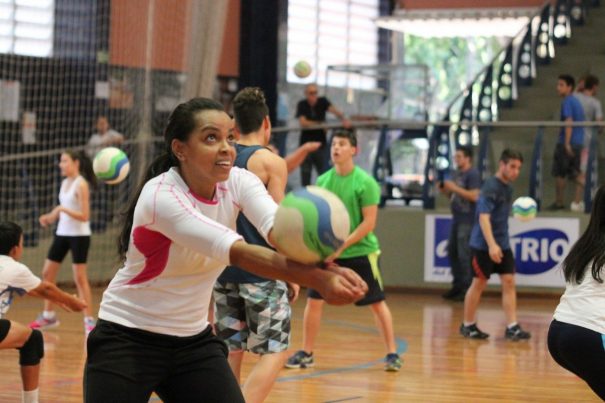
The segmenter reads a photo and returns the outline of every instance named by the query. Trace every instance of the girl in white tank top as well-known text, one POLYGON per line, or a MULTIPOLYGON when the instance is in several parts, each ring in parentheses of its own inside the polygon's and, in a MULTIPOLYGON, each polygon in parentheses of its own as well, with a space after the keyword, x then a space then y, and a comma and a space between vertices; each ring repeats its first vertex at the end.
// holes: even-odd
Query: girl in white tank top
MULTIPOLYGON (((84 311, 84 328, 87 335, 94 327, 95 323, 92 313, 91 294, 87 274, 87 265, 86 261, 90 242, 90 185, 96 186, 96 178, 92 169, 92 164, 85 152, 68 151, 62 152, 59 164, 61 175, 65 178, 62 182, 59 194, 59 204, 48 213, 41 215, 39 219, 41 226, 45 227, 58 221, 55 237, 49 251, 43 269, 43 279, 54 283, 61 264, 68 251, 71 251, 73 264, 74 281, 76 285, 79 297, 85 301, 88 306, 84 311)), ((44 311, 36 320, 30 323, 30 328, 39 329, 55 327, 59 324, 50 301, 45 300, 44 311)))
POLYGON ((89 187, 87 183, 81 183, 87 181, 80 175, 73 177, 67 177, 62 183, 59 195, 60 206, 66 209, 59 212, 59 220, 57 226, 56 234, 64 236, 91 236, 90 221, 77 218, 65 212, 68 209, 77 212, 84 212, 84 208, 80 193, 82 191, 81 186, 89 187))

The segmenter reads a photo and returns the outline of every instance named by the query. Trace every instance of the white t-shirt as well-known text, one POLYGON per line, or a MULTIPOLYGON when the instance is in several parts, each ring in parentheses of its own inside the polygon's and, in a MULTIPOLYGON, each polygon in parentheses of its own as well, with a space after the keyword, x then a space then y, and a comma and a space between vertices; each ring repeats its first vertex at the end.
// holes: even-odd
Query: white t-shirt
POLYGON ((241 210, 265 238, 273 226, 274 217, 277 206, 259 179, 248 171, 233 167, 227 181, 217 184, 214 199, 210 201, 202 199, 191 192, 175 168, 147 182, 140 195, 135 209, 133 226, 125 264, 117 273, 104 293, 99 314, 99 318, 126 326, 158 333, 185 337, 197 334, 208 326, 208 308, 214 283, 229 261, 229 251, 233 243, 243 238, 235 232, 237 215, 241 210))
POLYGON ((605 335, 605 283, 598 283, 592 276, 590 268, 588 267, 581 284, 575 284, 567 283, 565 291, 561 298, 560 302, 555 311, 554 316, 555 320, 586 328, 605 335))
MULTIPOLYGON (((87 236, 91 235, 90 222, 78 220, 72 217, 68 214, 64 212, 60 212, 56 233, 57 235, 66 236, 87 236)), ((82 211, 82 204, 78 197, 78 191, 81 181, 85 180, 81 175, 72 180, 67 178, 62 181, 59 197, 60 204, 63 206, 76 211, 82 211)))
POLYGON ((22 295, 34 289, 40 285, 41 280, 37 277, 23 264, 16 261, 8 255, 0 255, 0 318, 4 317, 8 310, 12 301, 13 293, 22 295))
POLYGON ((109 146, 116 145, 120 144, 123 140, 124 136, 118 132, 110 128, 108 131, 102 134, 98 133, 94 133, 90 138, 87 144, 87 148, 86 149, 87 153, 91 159, 94 159, 95 155, 102 149, 109 146))

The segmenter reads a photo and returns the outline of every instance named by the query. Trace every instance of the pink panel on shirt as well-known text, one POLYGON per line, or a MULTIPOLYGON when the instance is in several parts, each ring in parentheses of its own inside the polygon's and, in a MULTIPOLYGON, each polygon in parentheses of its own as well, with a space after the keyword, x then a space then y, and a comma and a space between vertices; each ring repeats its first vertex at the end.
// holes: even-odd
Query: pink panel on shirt
POLYGON ((158 232, 150 230, 145 227, 136 227, 133 231, 133 241, 134 245, 145 257, 145 265, 142 271, 135 277, 127 283, 129 285, 142 283, 150 280, 160 275, 166 267, 168 259, 171 240, 162 234, 158 232))

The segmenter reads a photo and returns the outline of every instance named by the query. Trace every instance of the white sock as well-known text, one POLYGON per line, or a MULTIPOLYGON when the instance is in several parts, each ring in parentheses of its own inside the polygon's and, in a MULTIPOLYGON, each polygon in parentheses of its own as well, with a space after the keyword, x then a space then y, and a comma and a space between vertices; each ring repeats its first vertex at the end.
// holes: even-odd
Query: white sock
POLYGON ((517 325, 519 323, 517 322, 513 322, 511 323, 507 326, 508 328, 509 329, 510 329, 517 325))
POLYGON ((22 396, 22 402, 25 403, 38 403, 39 395, 39 389, 34 389, 36 390, 28 391, 23 391, 22 396))
POLYGON ((467 327, 475 324, 477 322, 468 322, 464 321, 463 323, 465 327, 467 327))
POLYGON ((43 313, 43 318, 49 320, 54 319, 56 315, 55 311, 48 311, 44 310, 43 313))

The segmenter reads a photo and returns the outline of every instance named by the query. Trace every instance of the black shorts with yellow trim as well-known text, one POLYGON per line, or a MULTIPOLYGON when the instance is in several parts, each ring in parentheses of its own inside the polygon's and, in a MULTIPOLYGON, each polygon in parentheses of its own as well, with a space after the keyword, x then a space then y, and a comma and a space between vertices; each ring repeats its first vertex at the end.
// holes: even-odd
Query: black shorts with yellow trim
MULTIPOLYGON (((354 303, 358 306, 364 306, 373 304, 385 300, 384 286, 379 264, 379 258, 380 252, 378 251, 365 256, 337 259, 336 258, 335 263, 343 267, 349 268, 356 272, 368 285, 368 291, 363 299, 354 303)), ((307 297, 314 299, 324 299, 316 290, 309 288, 307 292, 307 297)))

